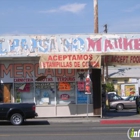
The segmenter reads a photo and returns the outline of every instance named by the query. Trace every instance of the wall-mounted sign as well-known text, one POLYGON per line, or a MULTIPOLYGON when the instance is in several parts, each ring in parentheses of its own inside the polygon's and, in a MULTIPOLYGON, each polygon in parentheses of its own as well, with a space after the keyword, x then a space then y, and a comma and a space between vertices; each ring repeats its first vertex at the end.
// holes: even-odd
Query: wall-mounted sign
POLYGON ((64 82, 60 82, 58 86, 58 90, 61 91, 67 91, 71 90, 71 86, 70 83, 64 82))
POLYGON ((62 100, 67 100, 71 97, 67 94, 61 94, 60 97, 62 100))
POLYGON ((96 68, 100 68, 101 66, 101 56, 99 55, 94 55, 90 53, 82 54, 76 53, 78 54, 75 53, 71 54, 42 54, 40 57, 39 65, 40 69, 68 69, 68 68, 73 69, 85 69, 89 68, 89 64, 92 67, 96 68))
MULTIPOLYGON (((107 54, 112 54, 116 53, 121 54, 134 52, 135 53, 140 53, 140 35, 139 33, 137 34, 79 34, 71 35, 73 34, 57 35, 36 35, 28 35, 20 36, 22 35, 16 36, 0 36, 0 49, 1 47, 0 53, 0 57, 15 56, 19 57, 24 56, 35 56, 43 54, 59 53, 63 54, 70 53, 80 53, 78 54, 85 52, 85 53, 100 54, 98 53, 107 54)), ((49 63, 51 62, 47 63, 52 66, 57 66, 57 64, 64 66, 67 66, 65 65, 59 61, 53 61, 56 63, 49 63)), ((63 59, 60 54, 59 59, 59 60, 63 59)), ((79 63, 76 62, 75 64, 77 67, 79 63)), ((66 63, 69 65, 72 63, 66 63)))
POLYGON ((115 65, 140 65, 140 55, 112 55, 108 56, 105 56, 105 63, 107 63, 107 65, 112 65, 110 66, 115 65))
POLYGON ((81 81, 83 82, 77 82, 77 85, 78 91, 85 91, 85 82, 81 81))

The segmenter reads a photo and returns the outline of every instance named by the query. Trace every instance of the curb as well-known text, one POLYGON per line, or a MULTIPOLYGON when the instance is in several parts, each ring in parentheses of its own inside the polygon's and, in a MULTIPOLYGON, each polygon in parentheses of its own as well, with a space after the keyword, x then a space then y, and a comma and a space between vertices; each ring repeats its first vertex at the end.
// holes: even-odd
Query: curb
POLYGON ((140 124, 140 120, 136 120, 130 119, 132 120, 102 120, 101 119, 100 124, 140 124))
POLYGON ((31 121, 47 121, 49 123, 100 123, 100 119, 64 119, 50 118, 38 118, 36 119, 28 119, 31 121))

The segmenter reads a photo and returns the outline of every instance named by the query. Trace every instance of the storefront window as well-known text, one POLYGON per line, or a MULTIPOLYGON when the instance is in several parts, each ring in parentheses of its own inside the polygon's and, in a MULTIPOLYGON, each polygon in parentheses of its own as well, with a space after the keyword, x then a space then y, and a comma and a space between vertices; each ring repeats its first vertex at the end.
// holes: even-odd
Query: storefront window
POLYGON ((86 103, 91 104, 93 103, 92 94, 88 95, 90 94, 84 94, 86 93, 82 91, 78 91, 77 89, 77 104, 88 104, 86 103))
POLYGON ((36 83, 35 86, 35 96, 36 104, 39 105, 44 105, 55 104, 55 83, 36 83))
POLYGON ((57 86, 56 84, 57 88, 57 104, 75 104, 76 103, 75 88, 75 83, 73 82, 57 82, 57 86))
POLYGON ((15 83, 14 85, 14 89, 15 93, 14 91, 15 95, 15 102, 20 102, 24 103, 29 102, 27 103, 34 102, 34 88, 33 83, 15 83))

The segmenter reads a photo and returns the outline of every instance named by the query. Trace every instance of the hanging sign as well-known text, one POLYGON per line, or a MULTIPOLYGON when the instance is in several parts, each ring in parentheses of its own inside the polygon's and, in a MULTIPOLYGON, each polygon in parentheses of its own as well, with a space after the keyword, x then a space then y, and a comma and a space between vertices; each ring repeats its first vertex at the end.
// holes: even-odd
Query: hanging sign
POLYGON ((69 83, 65 82, 60 82, 58 86, 58 90, 61 91, 67 91, 71 90, 71 85, 69 83))
POLYGON ((89 71, 88 70, 87 76, 85 80, 85 94, 91 94, 91 85, 90 87, 91 83, 91 80, 89 75, 89 71))
POLYGON ((42 54, 40 57, 39 64, 39 68, 42 69, 69 69, 67 68, 72 69, 87 69, 90 67, 88 66, 95 68, 100 68, 101 66, 101 56, 99 55, 94 55, 90 53, 82 54, 84 53, 80 54, 72 53, 74 54, 42 54))

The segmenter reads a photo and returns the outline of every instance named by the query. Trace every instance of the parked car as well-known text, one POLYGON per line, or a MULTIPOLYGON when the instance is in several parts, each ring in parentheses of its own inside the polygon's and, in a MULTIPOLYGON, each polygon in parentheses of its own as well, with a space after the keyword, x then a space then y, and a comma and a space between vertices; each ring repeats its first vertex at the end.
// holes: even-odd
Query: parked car
POLYGON ((122 100, 124 99, 120 96, 116 94, 112 93, 108 94, 107 93, 107 97, 109 102, 114 101, 122 100))
POLYGON ((126 99, 114 101, 109 102, 110 109, 122 110, 125 109, 132 109, 136 108, 136 97, 138 96, 128 96, 126 99))
POLYGON ((118 94, 114 91, 110 92, 106 93, 108 94, 118 94))
POLYGON ((0 120, 8 120, 14 125, 21 125, 24 121, 25 119, 34 118, 37 116, 38 116, 36 112, 35 113, 36 106, 35 108, 35 103, 0 103, 0 120))

